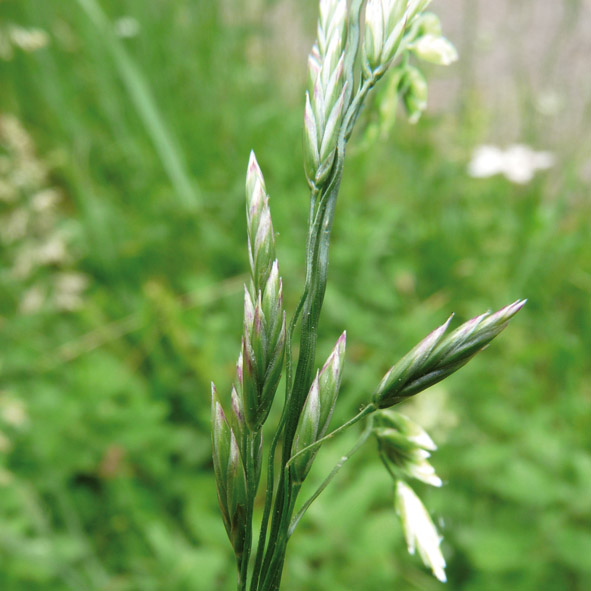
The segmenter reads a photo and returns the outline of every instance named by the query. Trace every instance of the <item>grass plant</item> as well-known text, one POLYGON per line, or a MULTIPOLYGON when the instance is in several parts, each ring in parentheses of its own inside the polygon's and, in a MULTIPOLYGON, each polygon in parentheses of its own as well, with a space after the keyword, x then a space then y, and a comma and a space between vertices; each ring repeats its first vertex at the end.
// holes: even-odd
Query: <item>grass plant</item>
POLYGON ((243 338, 231 398, 231 412, 225 412, 216 388, 212 383, 212 445, 218 497, 224 524, 236 558, 239 591, 279 591, 288 541, 302 516, 350 456, 374 433, 378 440, 381 457, 395 484, 396 502, 410 553, 418 549, 422 560, 439 580, 445 581, 445 561, 439 547, 440 537, 424 506, 407 482, 413 478, 438 487, 442 484, 427 459, 435 446, 427 434, 408 418, 390 410, 395 405, 448 377, 486 347, 505 327, 526 302, 520 300, 496 312, 475 317, 447 335, 450 319, 431 333, 388 371, 359 413, 328 433, 340 387, 346 346, 344 331, 321 369, 316 369, 318 329, 327 285, 330 239, 344 167, 346 147, 370 91, 387 73, 394 82, 394 101, 398 96, 415 124, 426 107, 427 83, 412 57, 447 66, 457 58, 454 47, 442 36, 438 18, 425 10, 430 1, 426 0, 320 0, 317 39, 308 60, 309 90, 306 94, 304 125, 304 165, 310 196, 306 249, 306 276, 302 296, 287 326, 268 195, 262 172, 252 152, 246 174, 246 204, 250 281, 245 285, 243 338), (294 516, 298 496, 321 444, 363 420, 369 424, 352 450, 342 458, 318 489, 294 516), (255 558, 251 563, 253 540, 253 516, 264 459, 263 426, 269 415, 285 364, 285 398, 282 412, 267 452, 266 493, 255 558), (297 362, 292 355, 292 342, 296 329, 300 329, 297 362))
MULTIPOLYGON (((200 199, 198 210, 183 206, 143 117, 114 58, 109 35, 75 1, 3 0, 0 5, 0 118, 23 131, 0 140, 0 265, 0 588, 4 591, 226 591, 236 586, 235 557, 220 516, 211 454, 210 381, 214 375, 224 409, 228 411, 241 330, 248 256, 244 218, 244 173, 253 145, 269 192, 288 328, 304 284, 307 198, 301 163, 306 53, 312 45, 317 6, 298 0, 94 0, 137 71, 200 199), (67 261, 39 266, 26 282, 13 273, 21 249, 57 233, 65 238, 67 261), (53 305, 64 273, 85 277, 76 306, 65 309, 53 305), (22 239, 8 242, 14 216, 29 223, 22 239), (27 158, 13 148, 20 134, 26 133, 27 158), (48 297, 39 309, 36 296, 38 284, 48 297), (48 202, 46 190, 57 191, 59 198, 48 202), (46 170, 41 183, 34 170, 46 170)), ((381 591, 386 588, 431 591, 443 588, 418 556, 408 558, 406 537, 392 504, 397 492, 388 468, 403 478, 424 504, 440 536, 448 587, 458 591, 587 591, 591 588, 590 429, 591 273, 589 175, 589 91, 578 74, 584 65, 585 7, 576 0, 561 5, 530 0, 509 4, 501 24, 497 5, 439 1, 433 4, 460 50, 460 60, 448 68, 420 66, 429 80, 430 105, 414 126, 395 107, 396 81, 391 68, 368 96, 350 140, 330 248, 330 272, 318 332, 314 378, 346 327, 346 363, 328 434, 370 402, 380 380, 396 360, 455 311, 448 333, 489 307, 495 309, 525 293, 529 299, 509 334, 452 376, 394 409, 427 430, 439 447, 434 457, 405 468, 401 460, 431 453, 427 439, 397 452, 387 446, 393 417, 376 413, 367 441, 356 447, 369 423, 362 421, 321 444, 298 495, 281 585, 283 591, 381 591), (519 186, 501 176, 471 179, 466 170, 476 146, 493 143, 503 149, 516 142, 555 154, 555 165, 519 186), (531 56, 551 56, 551 66, 541 73, 531 56), (550 94, 555 99, 552 113, 537 108, 550 94)), ((252 571, 265 500, 267 459, 265 455, 253 516, 252 571)), ((286 369, 263 430, 265 454, 281 415, 286 369)), ((291 337, 294 363, 298 360, 299 325, 291 337)))

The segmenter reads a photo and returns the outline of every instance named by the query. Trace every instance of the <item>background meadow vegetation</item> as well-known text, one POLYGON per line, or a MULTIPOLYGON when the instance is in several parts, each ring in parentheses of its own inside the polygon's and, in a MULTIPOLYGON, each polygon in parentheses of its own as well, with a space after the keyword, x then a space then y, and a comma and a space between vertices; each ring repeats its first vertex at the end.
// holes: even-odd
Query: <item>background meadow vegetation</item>
MULTIPOLYGON (((228 395, 241 331, 242 286, 247 270, 243 182, 250 148, 255 148, 270 195, 288 309, 293 310, 302 286, 307 195, 300 157, 306 56, 313 40, 317 2, 296 0, 2 0, 0 6, 0 584, 2 591, 223 591, 234 588, 233 559, 217 507, 209 441, 209 381, 215 377, 221 393, 228 395)), ((530 302, 503 336, 461 372, 407 404, 404 411, 421 421, 441 447, 432 460, 445 485, 439 490, 424 490, 425 501, 442 526, 450 589, 465 591, 530 590, 558 591, 591 589, 591 245, 591 78, 589 74, 591 3, 587 0, 499 2, 439 0, 433 4, 462 59, 448 70, 429 69, 431 107, 415 127, 400 113, 391 134, 375 139, 375 117, 367 116, 351 145, 335 224, 329 283, 321 331, 321 356, 345 327, 349 344, 337 419, 345 420, 366 400, 389 365, 454 311, 458 321, 525 296, 530 302), (474 150, 482 144, 507 145, 520 142, 553 153, 555 165, 519 185, 502 176, 474 179, 466 172, 474 150)), ((316 502, 291 542, 284 591, 435 590, 441 585, 407 554, 392 503, 392 486, 370 443, 316 502)), ((330 443, 317 459, 316 480, 352 442, 353 433, 330 443)))

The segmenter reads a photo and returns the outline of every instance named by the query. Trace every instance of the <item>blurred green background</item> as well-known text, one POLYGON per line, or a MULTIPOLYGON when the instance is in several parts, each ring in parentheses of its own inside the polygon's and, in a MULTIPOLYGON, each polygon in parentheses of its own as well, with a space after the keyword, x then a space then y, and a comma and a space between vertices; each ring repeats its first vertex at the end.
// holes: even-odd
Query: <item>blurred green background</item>
MULTIPOLYGON (((209 445, 209 381, 228 397, 241 332, 242 286, 247 270, 243 183, 250 148, 255 148, 269 190, 288 309, 293 310, 302 286, 307 197, 301 162, 301 128, 306 58, 315 30, 316 0, 0 0, 0 588, 4 591, 209 591, 234 589, 233 557, 218 513, 209 445)), ((372 115, 365 118, 352 142, 335 223, 329 286, 321 330, 320 356, 328 352, 343 328, 348 330, 347 370, 334 422, 348 418, 369 396, 388 366, 454 311, 457 322, 524 296, 530 302, 500 339, 458 374, 407 404, 403 410, 423 423, 440 446, 432 461, 446 484, 440 490, 420 490, 443 531, 450 589, 466 591, 527 590, 587 590, 591 588, 591 196, 591 78, 589 74, 591 3, 587 0, 499 2, 440 0, 433 5, 462 59, 450 69, 427 68, 431 96, 426 116, 414 127, 400 116, 389 137, 372 142, 372 115), (554 154, 554 166, 519 185, 502 176, 471 178, 466 169, 477 146, 491 143, 503 147, 518 142, 554 154)), ((283 589, 290 591, 440 589, 440 584, 406 551, 392 504, 392 486, 370 443, 314 505, 291 542, 283 589)), ((354 432, 335 441, 320 454, 310 480, 317 482, 355 438, 354 432)))

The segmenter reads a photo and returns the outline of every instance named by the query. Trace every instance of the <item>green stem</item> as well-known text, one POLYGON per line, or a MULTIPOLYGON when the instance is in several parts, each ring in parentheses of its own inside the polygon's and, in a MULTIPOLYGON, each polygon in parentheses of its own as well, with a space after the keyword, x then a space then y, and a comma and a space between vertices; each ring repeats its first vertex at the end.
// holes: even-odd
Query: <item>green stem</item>
POLYGON ((266 543, 266 534, 272 503, 274 483, 274 457, 277 443, 280 431, 279 427, 272 442, 271 448, 269 453, 267 475, 267 486, 265 502, 262 520, 259 535, 255 560, 251 582, 250 591, 256 591, 260 574, 260 570, 262 563, 263 554, 266 543))
MULTIPOLYGON (((323 195, 319 207, 319 211, 314 222, 312 249, 307 252, 310 284, 309 293, 302 306, 302 323, 300 339, 300 352, 294 380, 285 409, 285 422, 283 438, 282 468, 286 465, 290 458, 292 445, 301 411, 312 380, 315 358, 317 334, 317 326, 325 291, 328 265, 326 247, 324 256, 320 256, 321 241, 327 242, 330 237, 331 224, 325 219, 327 200, 323 195)), ((283 470, 282 469, 275 499, 270 539, 276 540, 280 532, 284 511, 289 495, 289 488, 286 484, 283 470)), ((277 549, 270 547, 266 553, 263 565, 264 572, 269 568, 277 549)), ((337 200, 335 191, 333 201, 337 200)))
MULTIPOLYGON (((285 549, 288 541, 298 523, 314 500, 319 496, 350 457, 360 449, 372 432, 373 422, 370 417, 368 425, 355 445, 347 454, 343 456, 311 498, 307 501, 295 518, 291 519, 302 483, 294 482, 288 489, 288 500, 284 508, 281 523, 285 526, 279 529, 283 533, 278 541, 278 550, 274 554, 269 566, 263 588, 272 591, 278 591, 281 574, 285 557, 285 549)), ((365 407, 354 417, 344 424, 313 444, 304 449, 289 460, 284 469, 285 481, 289 481, 289 470, 292 460, 304 451, 313 449, 320 446, 323 442, 331 438, 365 418, 369 416, 378 409, 372 404, 365 407)))
POLYGON ((343 127, 345 130, 345 141, 349 140, 355 124, 362 110, 365 99, 370 91, 376 83, 379 78, 378 74, 374 73, 370 78, 364 79, 362 84, 345 115, 343 127))
POLYGON ((293 461, 301 455, 309 452, 321 446, 326 441, 352 426, 361 420, 378 410, 378 409, 372 402, 366 406, 362 408, 360 412, 351 419, 339 427, 315 442, 307 446, 290 458, 285 467, 286 469, 289 468, 293 461))
POLYGON ((252 543, 252 520, 257 487, 258 483, 256 479, 255 460, 255 456, 258 452, 257 443, 259 440, 260 432, 249 432, 247 438, 246 461, 247 497, 247 502, 246 527, 244 549, 240 566, 240 575, 238 583, 238 591, 245 591, 246 589, 249 562, 252 543))
MULTIPOLYGON (((278 589, 287 540, 286 532, 282 528, 288 529, 294 500, 289 485, 289 477, 285 469, 290 459, 292 445, 298 422, 313 376, 316 348, 318 323, 326 289, 330 238, 335 208, 344 166, 346 127, 340 133, 330 183, 321 193, 314 187, 310 209, 313 213, 319 198, 313 225, 309 227, 306 257, 306 289, 303 298, 299 356, 293 384, 288 384, 290 391, 284 410, 285 416, 283 440, 282 468, 274 504, 270 540, 279 541, 279 535, 286 540, 272 547, 267 548, 262 568, 266 575, 263 582, 263 591, 269 589, 268 584, 272 585, 271 589, 278 589), (276 566, 274 572, 269 572, 272 565, 276 566)), ((363 0, 353 0, 344 69, 344 80, 346 91, 345 104, 349 104, 354 82, 354 66, 359 44, 359 23, 363 0)))
MULTIPOLYGON (((307 246, 307 273, 306 282, 310 288, 304 304, 300 340, 300 354, 296 371, 285 432, 283 465, 288 461, 298 420, 313 376, 318 323, 326 288, 328 265, 328 253, 336 203, 344 167, 347 122, 343 122, 339 137, 331 179, 325 191, 321 195, 313 227, 309 233, 309 240, 307 246)), ((363 0, 354 0, 350 9, 350 24, 343 73, 346 91, 345 104, 350 103, 354 85, 354 67, 359 45, 359 25, 363 0)), ((359 102, 359 92, 351 104, 359 102)), ((317 192, 315 188, 313 203, 317 198, 317 192)))
POLYGON ((398 475, 393 471, 389 463, 383 453, 380 452, 379 456, 386 469, 394 481, 395 482, 400 479, 398 475))
MULTIPOLYGON (((294 484, 288 488, 288 499, 283 511, 281 524, 280 535, 276 542, 276 550, 269 565, 265 579, 263 583, 263 589, 270 591, 278 591, 284 564, 286 548, 289 538, 288 532, 290 520, 294 510, 296 501, 301 488, 301 484, 294 484)), ((288 478, 288 473, 285 477, 288 478)))
MULTIPOLYGON (((306 288, 299 307, 302 314, 302 325, 300 339, 300 352, 294 381, 286 400, 282 417, 282 424, 284 432, 282 467, 289 461, 293 439, 299 418, 311 380, 315 358, 316 336, 316 327, 322 304, 326 282, 326 268, 324 273, 318 270, 318 259, 319 243, 322 233, 327 201, 326 196, 322 195, 316 214, 311 224, 308 243, 306 288)), ((271 528, 269 539, 275 541, 279 536, 285 505, 289 491, 285 484, 284 473, 282 469, 275 498, 271 528)), ((267 549, 261 571, 267 572, 275 554, 278 550, 277 545, 267 549)), ((290 329, 296 325, 292 322, 290 329)), ((314 213, 311 207, 310 214, 314 213)))
POLYGON ((287 482, 285 502, 279 520, 278 535, 274 538, 275 546, 272 553, 269 548, 264 566, 265 576, 262 586, 263 591, 278 591, 285 557, 285 551, 292 529, 290 524, 297 497, 301 487, 301 483, 291 481, 290 470, 291 462, 301 453, 317 448, 325 441, 335 436, 378 410, 372 403, 365 407, 354 417, 341 426, 295 455, 285 464, 283 472, 283 482, 287 482))
MULTIPOLYGON (((286 395, 282 415, 271 444, 268 461, 267 476, 267 486, 264 509, 258 541, 257 550, 251 583, 250 591, 256 591, 259 579, 263 556, 266 544, 266 536, 273 498, 274 480, 274 462, 276 449, 286 421, 291 395, 292 371, 292 363, 291 352, 293 333, 309 292, 310 287, 311 269, 307 269, 306 281, 303 293, 289 325, 286 340, 286 395)), ((313 241, 314 219, 317 199, 319 192, 317 188, 313 186, 310 197, 310 205, 308 223, 308 232, 306 252, 309 252, 313 241)))
POLYGON ((373 421, 371 415, 365 429, 354 446, 344 455, 340 459, 329 474, 309 499, 304 504, 298 513, 291 521, 288 531, 288 539, 292 535, 299 522, 311 505, 316 499, 325 489, 344 465, 365 443, 371 434, 373 427, 373 421))

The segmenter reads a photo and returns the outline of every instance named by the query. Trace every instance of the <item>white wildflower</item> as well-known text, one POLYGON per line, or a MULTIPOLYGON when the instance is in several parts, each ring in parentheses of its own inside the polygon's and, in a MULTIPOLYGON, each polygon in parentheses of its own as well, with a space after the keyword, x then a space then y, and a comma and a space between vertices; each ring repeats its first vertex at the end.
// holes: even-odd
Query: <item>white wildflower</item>
POLYGON ((537 170, 544 170, 553 166, 554 162, 554 156, 549 152, 537 152, 524 145, 515 145, 509 147, 505 153, 505 166, 504 173, 507 179, 515 183, 524 184, 532 180, 534 175, 537 170))
POLYGON ((67 246, 62 236, 56 234, 50 236, 48 240, 39 246, 36 252, 37 264, 44 265, 58 264, 63 262, 68 258, 67 246))
POLYGON ((442 582, 446 582, 445 568, 446 564, 440 548, 441 539, 425 507, 410 487, 402 481, 398 481, 396 485, 396 504, 401 520, 409 553, 414 554, 417 547, 423 563, 431 569, 435 577, 442 582))
POLYGON ((37 157, 34 144, 18 119, 9 115, 0 115, 0 201, 5 209, 0 216, 0 244, 7 250, 8 273, 20 283, 18 291, 21 295, 17 310, 23 314, 32 314, 42 309, 69 311, 83 306, 82 294, 87 284, 87 278, 69 268, 77 257, 70 247, 70 232, 63 230, 58 205, 63 197, 59 190, 47 185, 49 170, 47 164, 37 157), (42 267, 50 267, 37 275, 42 267))
POLYGON ((58 204, 61 199, 61 196, 58 190, 54 188, 45 188, 36 193, 32 198, 31 203, 32 209, 40 213, 46 212, 53 209, 58 204))
POLYGON ((26 236, 30 221, 30 216, 28 210, 22 207, 19 207, 11 212, 2 219, 2 227, 0 227, 0 238, 5 244, 9 244, 21 239, 26 236))
POLYGON ((80 308, 84 305, 82 294, 88 285, 88 278, 81 273, 69 272, 59 274, 56 280, 55 289, 56 289, 54 297, 56 307, 61 310, 72 311, 80 308))
POLYGON ((47 32, 41 29, 33 28, 28 29, 14 25, 9 29, 9 36, 12 44, 26 52, 31 52, 39 50, 48 45, 49 41, 49 36, 47 32))
POLYGON ((468 166, 468 174, 473 177, 478 178, 486 178, 503 172, 504 168, 504 158, 503 151, 499 148, 495 146, 486 145, 482 145, 475 149, 471 160, 468 166))
POLYGON ((477 147, 468 166, 468 175, 477 178, 483 178, 492 176, 496 174, 502 174, 510 181, 520 184, 525 184, 531 181, 536 171, 548 169, 553 166, 555 159, 553 154, 549 152, 537 152, 528 146, 520 144, 510 145, 506 150, 490 145, 484 145, 477 147))
POLYGON ((28 417, 24 403, 20 400, 10 397, 6 397, 1 401, 0 408, 0 416, 5 423, 14 427, 21 427, 28 421, 28 417))

